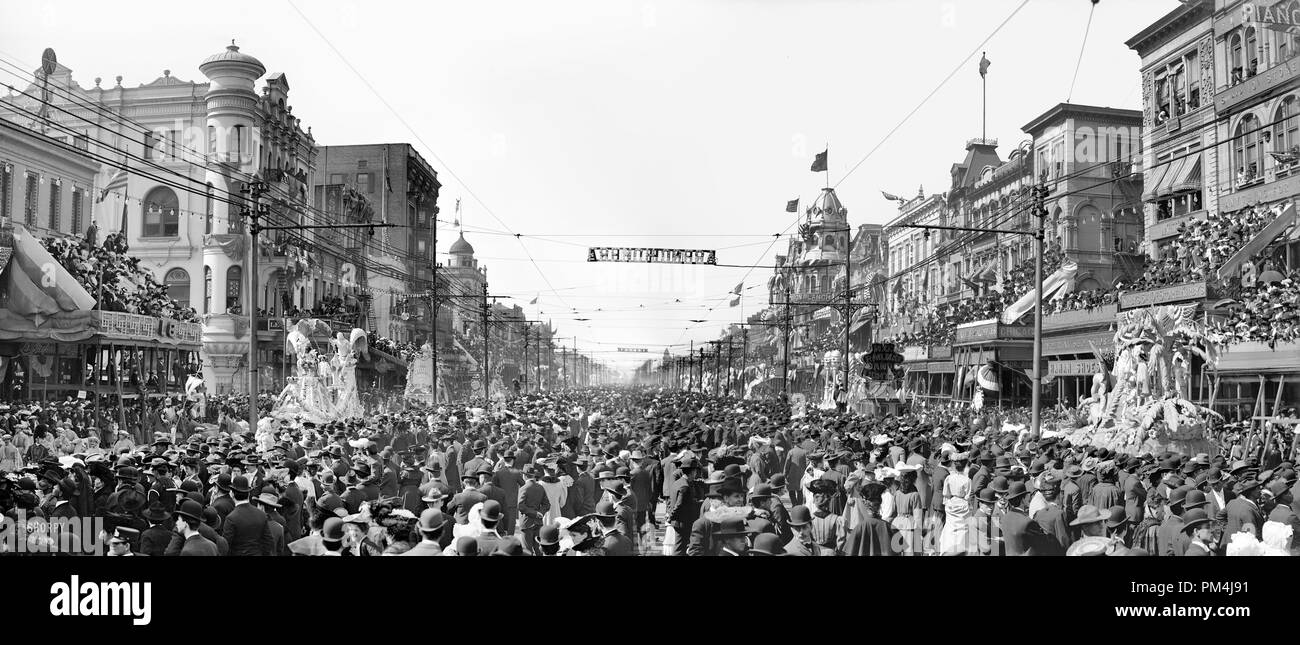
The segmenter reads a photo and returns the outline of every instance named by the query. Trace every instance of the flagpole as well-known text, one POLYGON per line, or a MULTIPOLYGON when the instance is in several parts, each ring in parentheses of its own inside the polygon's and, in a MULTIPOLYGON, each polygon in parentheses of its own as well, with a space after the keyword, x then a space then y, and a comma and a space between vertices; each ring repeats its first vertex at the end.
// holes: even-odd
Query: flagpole
MULTIPOLYGON (((987 141, 986 132, 987 97, 987 84, 986 73, 981 72, 982 86, 982 125, 981 140, 987 141)), ((986 52, 982 52, 982 60, 985 60, 986 52)))

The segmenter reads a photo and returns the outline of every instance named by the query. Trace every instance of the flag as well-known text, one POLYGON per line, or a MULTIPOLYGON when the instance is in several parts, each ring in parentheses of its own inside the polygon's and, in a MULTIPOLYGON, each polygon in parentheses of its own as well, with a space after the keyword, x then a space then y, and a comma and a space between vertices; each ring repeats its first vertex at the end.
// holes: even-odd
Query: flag
POLYGON ((743 288, 743 281, 737 284, 733 289, 731 293, 736 295, 740 295, 743 288))
POLYGON ((794 213, 798 212, 798 204, 799 200, 798 198, 788 201, 786 207, 785 212, 794 213))
POLYGON ((892 201, 897 201, 902 202, 907 201, 902 198, 882 190, 881 192, 884 197, 885 198, 892 201))
POLYGON ((534 297, 529 303, 530 305, 537 304, 538 300, 538 297, 534 297))
POLYGON ((997 379, 996 372, 991 365, 986 364, 977 371, 976 380, 982 389, 996 392, 1000 391, 1000 385, 997 379))
POLYGON ((828 158, 828 150, 821 153, 817 154, 810 170, 813 172, 823 172, 827 171, 828 158))
MULTIPOLYGON (((1058 291, 1071 288, 1078 269, 1078 264, 1068 259, 1061 268, 1043 281, 1043 298, 1050 299, 1058 291)), ((1031 289, 1015 302, 1005 308, 1001 318, 1002 323, 1008 325, 1013 324, 1021 317, 1030 311, 1038 304, 1035 290, 1031 289)))
POLYGON ((991 63, 982 52, 981 60, 979 64, 979 72, 982 78, 986 77, 987 71, 991 63))
POLYGON ((117 169, 110 179, 106 186, 102 189, 96 203, 100 203, 104 201, 110 192, 117 190, 125 189, 127 185, 128 173, 123 169, 117 169))
POLYGON ((741 299, 742 298, 738 297, 733 299, 730 302, 730 307, 736 307, 740 305, 741 299))
POLYGON ((96 301, 49 252, 22 224, 14 223, 14 244, 12 260, 8 269, 9 309, 17 314, 34 316, 39 327, 44 318, 57 313, 90 310, 96 301))

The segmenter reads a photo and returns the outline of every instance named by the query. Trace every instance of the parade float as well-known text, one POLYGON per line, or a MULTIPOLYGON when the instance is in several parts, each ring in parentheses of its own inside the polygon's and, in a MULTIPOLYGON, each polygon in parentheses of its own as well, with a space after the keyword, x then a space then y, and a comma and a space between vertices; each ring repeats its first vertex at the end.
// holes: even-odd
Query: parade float
POLYGON ((296 355, 295 376, 291 377, 272 409, 272 418, 312 422, 318 424, 363 416, 364 412, 359 399, 356 374, 358 359, 368 359, 368 341, 366 332, 355 327, 349 334, 338 332, 324 346, 328 354, 321 354, 311 336, 323 334, 327 336, 333 332, 325 322, 315 319, 303 319, 294 324, 286 336, 287 349, 296 355))
MULTIPOLYGON (((1216 367, 1221 347, 1208 333, 1205 324, 1197 318, 1195 305, 1176 305, 1137 309, 1119 313, 1114 340, 1113 367, 1094 376, 1091 396, 1081 401, 1079 410, 1087 413, 1087 423, 1082 427, 1057 427, 1053 432, 1071 440, 1130 454, 1174 452, 1190 455, 1216 452, 1207 432, 1209 418, 1218 414, 1189 400, 1191 374, 1194 361, 1199 360, 1206 370, 1216 367)), ((1103 353, 1094 348, 1100 359, 1103 353)))

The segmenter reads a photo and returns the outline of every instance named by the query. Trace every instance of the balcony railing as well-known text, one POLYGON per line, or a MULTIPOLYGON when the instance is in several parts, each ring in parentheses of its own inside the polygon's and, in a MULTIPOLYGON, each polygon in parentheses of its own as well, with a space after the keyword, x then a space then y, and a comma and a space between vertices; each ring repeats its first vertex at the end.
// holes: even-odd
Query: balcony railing
POLYGON ((1112 303, 1089 309, 1062 312, 1043 316, 1043 328, 1045 332, 1058 330, 1083 328, 1097 326, 1106 326, 1114 323, 1119 307, 1118 303, 1112 303))
POLYGON ((955 334, 954 345, 976 344, 996 340, 1018 340, 1029 339, 1033 337, 1033 328, 1029 326, 1015 325, 1004 325, 997 318, 958 325, 955 334))
POLYGON ((1132 292, 1121 294, 1119 304, 1121 309, 1126 309, 1172 303, 1203 300, 1211 296, 1207 281, 1198 281, 1156 288, 1144 291, 1132 292))

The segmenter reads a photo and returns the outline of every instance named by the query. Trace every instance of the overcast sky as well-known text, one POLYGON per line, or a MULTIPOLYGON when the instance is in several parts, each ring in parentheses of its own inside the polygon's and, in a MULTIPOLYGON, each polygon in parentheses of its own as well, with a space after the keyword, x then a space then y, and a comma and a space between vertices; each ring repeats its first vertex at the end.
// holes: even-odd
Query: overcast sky
MULTIPOLYGON (((647 356, 613 352, 621 345, 647 345, 654 354, 715 338, 726 323, 742 321, 742 308, 728 308, 726 293, 744 278, 744 315, 765 306, 768 269, 586 264, 586 245, 718 249, 719 263, 768 265, 787 243, 768 244, 795 221, 783 206, 795 196, 810 204, 826 177, 808 171, 813 154, 830 145, 830 176, 853 224, 886 222, 896 211, 879 191, 911 196, 924 184, 927 194, 947 190, 949 166, 962 158, 964 141, 981 135, 979 53, 872 154, 867 154, 1006 18, 1023 0, 887 1, 776 0, 392 2, 277 0, 211 3, 144 2, 114 3, 63 0, 6 4, 0 28, 0 56, 37 67, 42 49, 50 46, 83 86, 122 75, 128 88, 152 81, 168 68, 176 78, 203 82, 197 64, 235 39, 241 48, 290 80, 290 103, 321 144, 411 142, 440 174, 442 218, 450 222, 459 196, 466 234, 489 273, 491 293, 513 296, 531 316, 554 320, 562 336, 577 336, 579 349, 628 366, 647 356)), ((1031 0, 988 44, 988 136, 999 139, 1003 156, 1026 137, 1019 127, 1068 96, 1090 9, 1090 0, 1031 0)), ((1122 43, 1179 4, 1176 0, 1105 0, 1096 9, 1071 102, 1141 109, 1139 58, 1122 43)), ((445 252, 457 232, 439 231, 439 252, 445 252)))

